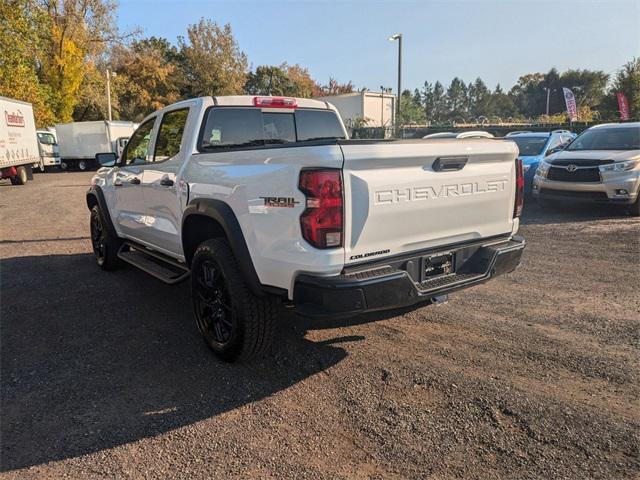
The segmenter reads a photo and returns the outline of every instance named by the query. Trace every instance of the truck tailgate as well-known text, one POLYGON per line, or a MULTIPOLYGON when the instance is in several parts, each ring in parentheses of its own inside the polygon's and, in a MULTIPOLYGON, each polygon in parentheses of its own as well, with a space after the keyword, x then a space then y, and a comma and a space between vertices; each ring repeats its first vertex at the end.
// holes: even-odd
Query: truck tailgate
POLYGON ((512 232, 515 195, 515 160, 518 152, 514 142, 486 139, 421 140, 387 141, 348 141, 340 142, 344 157, 345 225, 345 263, 350 264, 409 252, 504 234, 512 232))

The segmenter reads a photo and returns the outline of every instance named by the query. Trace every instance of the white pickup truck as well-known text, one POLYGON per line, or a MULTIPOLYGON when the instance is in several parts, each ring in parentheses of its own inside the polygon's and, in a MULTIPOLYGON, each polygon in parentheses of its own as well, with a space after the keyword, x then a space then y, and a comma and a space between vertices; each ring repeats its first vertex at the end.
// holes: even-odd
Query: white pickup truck
POLYGON ((101 165, 86 196, 91 214, 91 240, 98 264, 107 271, 126 261, 170 284, 191 278, 194 314, 205 340, 220 358, 229 361, 247 358, 264 352, 270 344, 278 302, 284 302, 305 316, 349 316, 366 312, 435 303, 450 292, 476 284, 517 268, 526 242, 517 233, 522 202, 524 181, 515 143, 490 139, 370 141, 349 140, 334 106, 317 100, 276 97, 231 96, 198 98, 171 105, 148 116, 132 136, 119 160, 114 153, 97 154, 95 159, 101 165))

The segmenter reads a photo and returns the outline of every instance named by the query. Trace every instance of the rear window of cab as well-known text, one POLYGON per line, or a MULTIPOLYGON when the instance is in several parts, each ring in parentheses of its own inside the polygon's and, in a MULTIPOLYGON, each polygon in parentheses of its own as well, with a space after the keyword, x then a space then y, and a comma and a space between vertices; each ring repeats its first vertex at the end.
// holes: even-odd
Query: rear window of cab
POLYGON ((319 140, 344 139, 345 135, 339 120, 335 112, 328 110, 297 109, 291 112, 272 112, 250 107, 212 107, 207 110, 199 142, 199 150, 204 152, 239 148, 261 147, 319 140))

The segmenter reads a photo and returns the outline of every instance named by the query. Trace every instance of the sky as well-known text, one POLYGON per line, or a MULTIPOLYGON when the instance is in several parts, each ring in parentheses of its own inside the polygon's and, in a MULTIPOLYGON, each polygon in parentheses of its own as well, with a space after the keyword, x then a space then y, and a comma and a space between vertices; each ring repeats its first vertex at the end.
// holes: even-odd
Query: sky
POLYGON ((612 74, 633 57, 640 57, 640 0, 574 1, 521 0, 387 1, 269 1, 120 0, 118 12, 118 26, 124 33, 139 28, 144 36, 161 36, 176 44, 177 37, 185 35, 187 26, 204 17, 221 24, 230 23, 240 49, 246 53, 251 67, 284 63, 304 65, 319 82, 326 85, 330 76, 341 82, 353 81, 355 87, 379 90, 380 86, 397 88, 397 42, 388 41, 389 35, 403 33, 402 74, 402 89, 420 88, 425 82, 439 80, 447 85, 455 75, 469 82, 480 76, 491 89, 498 83, 507 91, 522 74, 547 71, 554 66, 561 71, 572 68, 598 69, 612 74))

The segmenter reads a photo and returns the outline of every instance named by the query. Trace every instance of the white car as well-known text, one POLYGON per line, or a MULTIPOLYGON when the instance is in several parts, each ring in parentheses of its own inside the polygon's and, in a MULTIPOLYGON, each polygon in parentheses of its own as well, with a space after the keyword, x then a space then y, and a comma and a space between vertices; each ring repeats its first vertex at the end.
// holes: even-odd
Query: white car
POLYGON ((494 138, 494 135, 488 132, 482 131, 465 131, 463 132, 442 132, 434 133, 427 135, 422 138, 426 139, 447 138, 463 139, 466 138, 494 138))
POLYGON ((515 143, 483 140, 428 142, 420 140, 349 140, 337 110, 326 102, 295 98, 238 96, 200 98, 176 103, 148 116, 133 134, 119 161, 113 153, 96 155, 102 167, 93 178, 86 202, 91 212, 91 239, 97 262, 106 271, 125 261, 170 284, 190 278, 196 322, 208 345, 224 360, 252 357, 269 347, 278 302, 288 303, 300 314, 311 316, 349 316, 371 311, 423 305, 440 301, 444 295, 516 269, 525 243, 517 234, 523 197, 523 177, 515 143))
POLYGON ((565 149, 546 158, 540 162, 534 176, 532 192, 542 206, 557 204, 568 200, 575 201, 598 202, 619 205, 635 215, 640 215, 640 121, 635 123, 603 124, 589 128, 572 141, 565 149))

